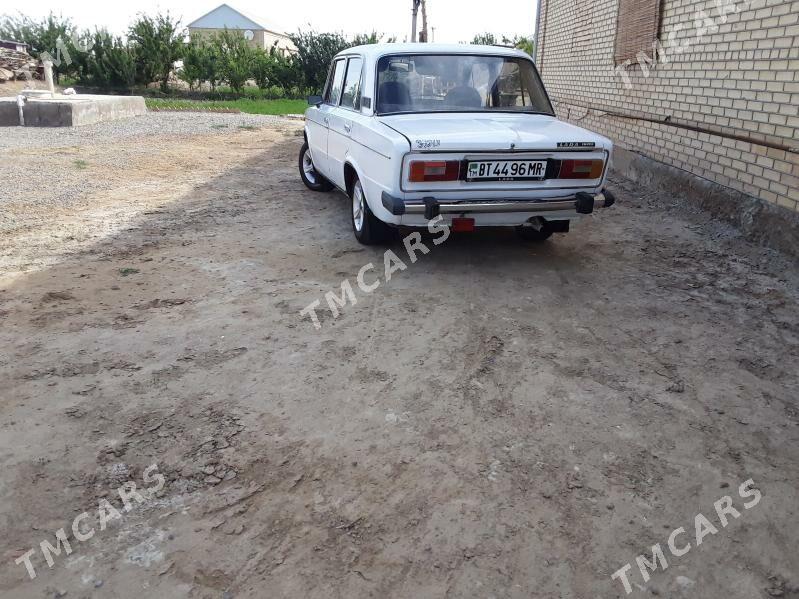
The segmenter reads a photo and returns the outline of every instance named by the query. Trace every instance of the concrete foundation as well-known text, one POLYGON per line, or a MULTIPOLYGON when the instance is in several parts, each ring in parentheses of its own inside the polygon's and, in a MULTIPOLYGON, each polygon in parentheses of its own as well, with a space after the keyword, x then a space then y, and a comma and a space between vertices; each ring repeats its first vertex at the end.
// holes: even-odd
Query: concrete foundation
POLYGON ((616 173, 649 189, 662 192, 669 196, 678 195, 697 205, 715 217, 727 222, 739 229, 748 240, 775 248, 790 257, 799 259, 799 213, 766 202, 699 177, 685 171, 654 160, 632 151, 616 147, 613 154, 613 169, 616 173))
MULTIPOLYGON (((147 112, 143 96, 131 96, 77 95, 71 96, 57 95, 52 98, 28 98, 23 110, 25 126, 48 127, 65 127, 86 125, 104 121, 114 120, 143 115, 147 112)), ((0 102, 0 126, 20 126, 17 97, 1 97, 0 102)))

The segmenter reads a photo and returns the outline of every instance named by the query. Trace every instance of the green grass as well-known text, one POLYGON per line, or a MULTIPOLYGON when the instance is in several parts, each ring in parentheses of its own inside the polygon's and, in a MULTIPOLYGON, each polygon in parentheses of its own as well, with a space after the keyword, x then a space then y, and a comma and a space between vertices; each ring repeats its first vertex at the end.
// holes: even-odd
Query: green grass
POLYGON ((80 159, 78 159, 74 161, 75 166, 80 170, 85 170, 88 166, 88 162, 84 160, 80 159))
POLYGON ((145 103, 150 110, 168 110, 208 112, 219 111, 232 111, 253 114, 278 115, 293 114, 303 114, 307 106, 307 102, 303 100, 284 99, 272 100, 257 100, 244 98, 232 101, 201 101, 177 99, 148 98, 145 103))

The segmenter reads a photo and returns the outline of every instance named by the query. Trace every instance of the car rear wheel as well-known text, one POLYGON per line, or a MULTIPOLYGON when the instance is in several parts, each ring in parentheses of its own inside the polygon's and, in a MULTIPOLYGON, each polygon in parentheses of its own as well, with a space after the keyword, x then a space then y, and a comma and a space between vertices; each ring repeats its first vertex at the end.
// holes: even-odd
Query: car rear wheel
POLYGON ((301 148, 299 156, 299 170, 303 183, 310 189, 314 191, 329 191, 334 188, 331 183, 316 171, 313 162, 307 141, 306 141, 301 148))
POLYGON ((353 231, 357 240, 364 245, 373 245, 385 242, 391 238, 392 229, 374 215, 369 207, 363 188, 357 176, 353 181, 352 190, 350 195, 352 204, 351 211, 352 223, 353 231))

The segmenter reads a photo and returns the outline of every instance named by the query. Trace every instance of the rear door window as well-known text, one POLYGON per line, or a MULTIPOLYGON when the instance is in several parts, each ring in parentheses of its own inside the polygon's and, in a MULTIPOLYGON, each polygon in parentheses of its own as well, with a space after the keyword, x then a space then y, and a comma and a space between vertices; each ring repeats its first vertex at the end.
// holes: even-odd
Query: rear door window
POLYGON ((363 62, 361 58, 351 58, 349 62, 343 88, 343 94, 340 106, 355 110, 360 110, 360 99, 361 75, 363 62))
POLYGON ((346 60, 340 59, 335 62, 330 83, 325 95, 324 101, 328 104, 337 105, 341 96, 344 77, 346 64, 346 60))

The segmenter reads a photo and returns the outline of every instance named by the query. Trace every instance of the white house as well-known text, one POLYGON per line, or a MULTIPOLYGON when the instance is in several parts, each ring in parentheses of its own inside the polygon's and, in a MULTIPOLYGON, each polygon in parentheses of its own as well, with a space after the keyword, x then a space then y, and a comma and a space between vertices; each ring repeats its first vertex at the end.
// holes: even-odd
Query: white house
POLYGON ((188 28, 190 37, 214 35, 226 29, 240 32, 252 45, 264 49, 268 49, 276 45, 282 51, 295 52, 296 48, 288 36, 277 27, 260 18, 249 16, 233 8, 226 3, 221 5, 189 24, 188 28))

